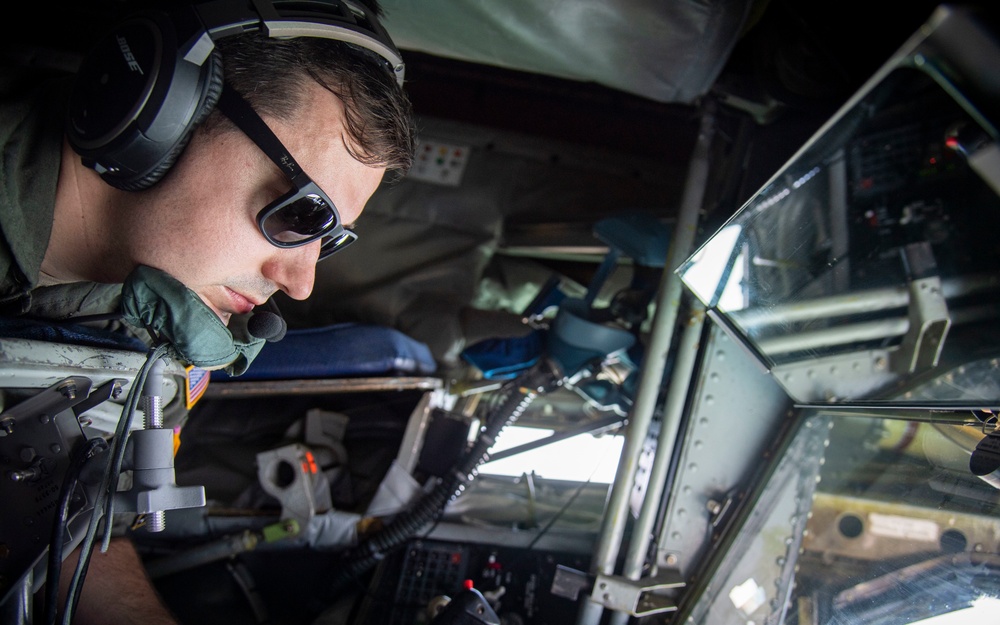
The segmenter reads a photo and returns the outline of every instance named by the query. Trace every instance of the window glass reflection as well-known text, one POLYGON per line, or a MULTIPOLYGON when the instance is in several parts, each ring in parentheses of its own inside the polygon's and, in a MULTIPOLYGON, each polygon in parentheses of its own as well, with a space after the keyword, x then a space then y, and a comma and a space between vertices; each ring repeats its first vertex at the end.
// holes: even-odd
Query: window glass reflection
POLYGON ((909 419, 816 414, 806 420, 746 519, 733 547, 710 584, 694 614, 718 623, 782 623, 798 625, 905 625, 913 623, 962 623, 995 622, 1000 594, 1000 490, 969 472, 969 459, 978 442, 993 428, 970 415, 968 423, 934 422, 926 412, 909 419))

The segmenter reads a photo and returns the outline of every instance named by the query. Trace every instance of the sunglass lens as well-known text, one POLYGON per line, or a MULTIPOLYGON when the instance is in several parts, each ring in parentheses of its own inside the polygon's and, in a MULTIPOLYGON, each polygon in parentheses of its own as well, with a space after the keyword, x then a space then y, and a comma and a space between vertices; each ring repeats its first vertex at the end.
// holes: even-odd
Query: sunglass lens
POLYGON ((327 231, 336 225, 336 217, 332 209, 323 198, 315 194, 307 194, 270 212, 261 225, 270 239, 282 243, 296 243, 312 239, 327 231))

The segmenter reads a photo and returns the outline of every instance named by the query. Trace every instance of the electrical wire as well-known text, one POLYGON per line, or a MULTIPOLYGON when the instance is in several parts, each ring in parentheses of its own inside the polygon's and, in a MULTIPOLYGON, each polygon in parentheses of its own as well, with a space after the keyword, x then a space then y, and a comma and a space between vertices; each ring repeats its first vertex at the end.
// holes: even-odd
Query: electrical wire
POLYGON ((536 534, 525 548, 526 552, 532 550, 537 543, 547 534, 558 520, 568 511, 570 507, 582 493, 585 488, 591 483, 601 463, 597 464, 587 480, 579 484, 574 490, 573 494, 536 534))
POLYGON ((111 459, 105 472, 95 499, 94 508, 86 533, 80 547, 80 555, 65 600, 62 618, 62 625, 69 625, 76 609, 92 555, 101 518, 105 518, 105 529, 101 552, 106 552, 110 542, 114 495, 120 475, 126 448, 126 439, 148 374, 154 363, 166 354, 168 347, 165 343, 160 343, 150 350, 144 363, 137 374, 126 398, 122 413, 111 443, 111 459))
POLYGON ((61 489, 49 545, 45 599, 45 607, 44 622, 48 625, 55 625, 57 617, 58 590, 64 549, 64 539, 69 519, 69 511, 73 494, 76 490, 82 470, 90 459, 107 449, 107 443, 103 438, 95 437, 85 441, 74 450, 61 489))
POLYGON ((128 412, 120 422, 116 434, 116 445, 113 449, 112 483, 108 485, 108 495, 105 505, 105 529, 102 544, 102 552, 106 552, 109 546, 112 530, 111 520, 113 512, 114 494, 126 452, 127 436, 131 429, 131 424, 149 373, 155 363, 166 354, 168 346, 161 343, 152 350, 137 377, 136 382, 130 390, 130 397, 127 403, 131 406, 128 412))

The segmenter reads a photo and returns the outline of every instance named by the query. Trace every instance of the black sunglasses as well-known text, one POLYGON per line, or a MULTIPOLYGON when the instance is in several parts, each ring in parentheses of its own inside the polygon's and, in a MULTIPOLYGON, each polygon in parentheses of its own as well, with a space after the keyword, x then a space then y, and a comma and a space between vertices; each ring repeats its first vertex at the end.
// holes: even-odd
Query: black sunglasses
POLYGON ((333 202, 303 170, 266 124, 243 97, 227 84, 223 88, 218 104, 219 110, 227 117, 273 161, 292 183, 292 189, 263 208, 257 215, 257 223, 261 232, 270 243, 280 248, 292 248, 308 244, 318 239, 323 239, 319 261, 346 247, 356 239, 357 235, 344 227, 339 213, 333 202))

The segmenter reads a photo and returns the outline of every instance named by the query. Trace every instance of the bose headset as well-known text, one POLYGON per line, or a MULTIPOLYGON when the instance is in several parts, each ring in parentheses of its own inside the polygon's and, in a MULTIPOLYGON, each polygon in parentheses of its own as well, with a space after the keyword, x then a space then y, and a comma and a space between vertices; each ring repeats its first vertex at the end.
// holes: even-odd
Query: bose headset
POLYGON ((197 125, 212 111, 223 88, 223 71, 215 40, 256 30, 274 38, 315 37, 346 42, 373 52, 381 58, 401 86, 404 78, 404 65, 398 50, 371 10, 353 0, 214 0, 204 3, 143 12, 123 21, 98 43, 82 63, 70 98, 67 125, 68 141, 87 166, 97 171, 105 181, 117 188, 132 191, 147 188, 163 177, 179 156, 197 125))

